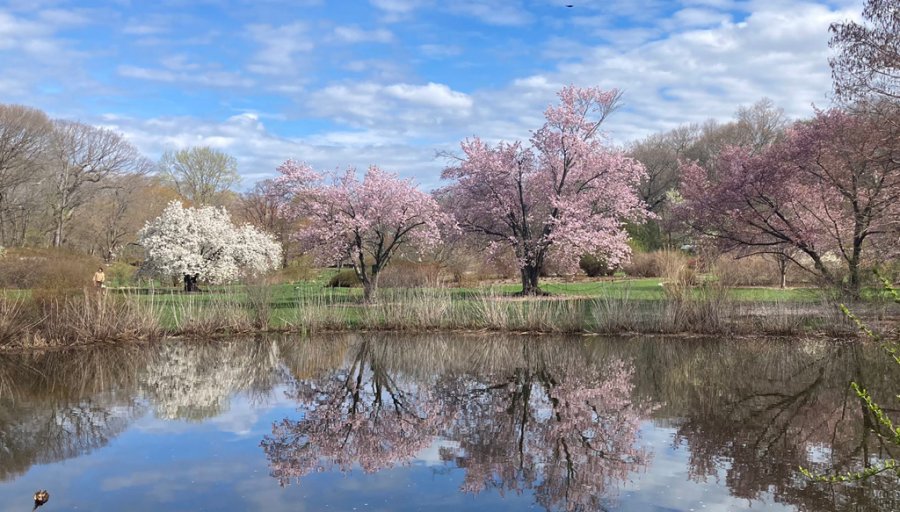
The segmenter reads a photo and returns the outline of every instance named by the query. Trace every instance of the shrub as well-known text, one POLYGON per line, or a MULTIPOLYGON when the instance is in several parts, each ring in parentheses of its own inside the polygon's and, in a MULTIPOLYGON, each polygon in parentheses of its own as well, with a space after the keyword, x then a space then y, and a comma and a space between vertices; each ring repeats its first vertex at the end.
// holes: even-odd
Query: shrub
POLYGON ((137 271, 138 270, 136 266, 122 262, 114 262, 107 267, 105 271, 107 279, 107 284, 112 286, 119 287, 133 285, 135 282, 134 278, 137 271))
POLYGON ((436 263, 429 263, 413 262, 405 260, 393 261, 381 274, 379 278, 379 286, 387 288, 406 288, 433 287, 439 285, 441 278, 441 267, 436 263))
POLYGON ((683 266, 691 266, 689 257, 684 252, 673 250, 662 250, 651 252, 633 254, 629 263, 623 266, 623 270, 630 276, 639 277, 666 277, 668 268, 668 274, 672 274, 673 270, 683 266))
POLYGON ((776 262, 762 255, 749 256, 738 259, 730 255, 722 255, 715 259, 712 265, 711 272, 720 283, 725 286, 780 286, 780 272, 776 262))
POLYGON ((40 319, 31 303, 22 298, 12 298, 0 297, 0 347, 21 345, 27 344, 33 327, 39 323, 40 319))
POLYGON ((343 269, 336 273, 329 281, 326 286, 333 288, 352 288, 361 286, 361 283, 355 271, 351 269, 343 269))
POLYGON ((180 335, 201 339, 215 336, 228 335, 252 331, 254 321, 250 316, 257 314, 256 310, 249 312, 241 304, 221 298, 205 298, 201 296, 191 295, 184 300, 177 302, 172 309, 174 332, 180 335))
POLYGON ((44 289, 53 291, 72 290, 79 290, 90 284, 93 274, 102 263, 99 259, 59 249, 9 249, 0 266, 0 288, 27 289, 44 289))
POLYGON ((579 262, 579 267, 584 271, 587 276, 592 277, 612 276, 617 268, 609 266, 605 258, 600 257, 588 254, 583 256, 582 256, 579 262))
POLYGON ((258 279, 246 284, 245 289, 250 320, 254 328, 262 330, 268 330, 270 322, 272 303, 274 291, 271 285, 263 279, 258 279))
POLYGON ((159 323, 155 309, 145 304, 140 304, 128 297, 102 293, 85 292, 80 295, 51 300, 43 304, 44 318, 39 327, 41 337, 55 345, 66 345, 96 343, 115 343, 141 340, 152 341, 161 338, 164 332, 159 323))

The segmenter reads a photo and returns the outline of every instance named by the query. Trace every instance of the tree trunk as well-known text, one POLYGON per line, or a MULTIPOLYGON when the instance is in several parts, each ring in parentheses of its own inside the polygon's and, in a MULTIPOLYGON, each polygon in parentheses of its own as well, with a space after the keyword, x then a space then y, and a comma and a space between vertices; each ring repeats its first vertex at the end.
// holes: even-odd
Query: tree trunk
POLYGON ((188 274, 184 274, 183 278, 184 284, 184 292, 200 292, 197 282, 199 278, 199 274, 194 274, 192 275, 188 274))
POLYGON ((861 252, 865 237, 864 232, 868 227, 868 223, 858 215, 855 226, 853 241, 852 252, 848 262, 849 279, 848 288, 848 292, 853 299, 859 299, 861 286, 860 271, 861 252))
POLYGON ((366 276, 366 278, 362 280, 364 296, 364 302, 369 303, 376 301, 377 287, 377 281, 376 276, 366 276))
POLYGON ((521 295, 528 296, 542 295, 543 294, 539 287, 539 280, 540 270, 538 266, 534 265, 526 265, 521 269, 522 287, 523 287, 521 295))
POLYGON ((848 279, 847 291, 851 298, 856 299, 860 298, 860 286, 859 257, 857 252, 854 253, 848 263, 849 278, 848 279))
POLYGON ((785 290, 786 286, 786 273, 788 262, 787 256, 783 254, 778 254, 778 264, 780 275, 780 288, 785 290))
POLYGON ((53 247, 60 247, 62 242, 63 224, 63 219, 61 214, 56 220, 56 228, 54 232, 53 247))

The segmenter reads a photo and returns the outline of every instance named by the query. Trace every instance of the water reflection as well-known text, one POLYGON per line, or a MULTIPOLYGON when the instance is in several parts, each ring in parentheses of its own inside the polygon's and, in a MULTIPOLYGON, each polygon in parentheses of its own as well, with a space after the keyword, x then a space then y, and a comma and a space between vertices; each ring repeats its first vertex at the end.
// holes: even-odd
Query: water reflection
POLYGON ((283 483, 335 466, 346 471, 357 465, 368 473, 411 460, 437 438, 452 441, 441 448, 441 458, 466 470, 462 491, 480 492, 488 488, 510 491, 532 490, 538 502, 548 508, 595 509, 609 488, 648 461, 648 453, 635 445, 639 421, 649 410, 631 401, 633 366, 617 359, 596 361, 553 343, 510 341, 498 343, 445 343, 440 339, 401 342, 380 336, 368 336, 351 342, 348 360, 339 371, 325 372, 314 378, 296 379, 291 394, 301 405, 303 416, 298 420, 284 419, 262 443, 274 475, 283 483), (454 368, 449 361, 463 362, 454 368), (427 354, 443 356, 437 360, 427 354))
POLYGON ((545 509, 592 510, 601 507, 612 490, 652 462, 637 435, 642 418, 675 430, 673 446, 689 450, 688 477, 696 482, 723 481, 733 496, 750 500, 767 498, 805 510, 892 510, 898 493, 895 481, 880 477, 860 485, 809 485, 796 470, 800 466, 818 469, 859 467, 873 456, 891 455, 871 430, 877 427, 848 387, 851 380, 865 383, 878 396, 889 396, 897 375, 891 363, 870 346, 819 342, 641 340, 615 341, 480 337, 465 339, 436 336, 406 340, 373 335, 348 339, 343 347, 347 356, 339 370, 295 377, 292 389, 301 413, 276 424, 262 443, 274 477, 283 484, 335 466, 346 471, 357 465, 367 473, 409 461, 436 438, 441 440, 441 459, 466 473, 461 491, 531 492, 545 509))
POLYGON ((84 351, 73 357, 68 353, 58 352, 23 358, 0 358, 0 482, 25 473, 32 464, 56 462, 77 456, 103 446, 126 429, 131 419, 142 414, 143 406, 129 390, 134 388, 143 352, 126 350, 122 351, 84 351))
POLYGON ((897 455, 872 432, 877 426, 848 386, 851 379, 860 382, 892 412, 897 411, 895 366, 875 346, 803 341, 737 341, 476 336, 443 335, 404 337, 365 334, 296 339, 272 338, 208 344, 176 343, 121 349, 88 350, 0 357, 0 482, 13 480, 36 464, 48 464, 97 452, 143 417, 198 426, 226 416, 240 395, 239 407, 260 409, 287 396, 295 405, 270 416, 254 432, 267 431, 252 463, 267 464, 274 484, 303 484, 317 473, 333 470, 386 474, 399 466, 418 466, 427 452, 430 463, 445 466, 433 478, 453 479, 453 486, 480 499, 490 495, 522 494, 546 510, 590 510, 625 507, 638 492, 655 493, 644 500, 660 504, 671 497, 653 487, 654 482, 693 482, 764 509, 777 504, 796 510, 899 510, 900 488, 893 478, 875 478, 860 485, 809 485, 796 470, 801 465, 817 470, 858 468, 873 458, 897 455), (679 466, 655 467, 657 459, 679 466))

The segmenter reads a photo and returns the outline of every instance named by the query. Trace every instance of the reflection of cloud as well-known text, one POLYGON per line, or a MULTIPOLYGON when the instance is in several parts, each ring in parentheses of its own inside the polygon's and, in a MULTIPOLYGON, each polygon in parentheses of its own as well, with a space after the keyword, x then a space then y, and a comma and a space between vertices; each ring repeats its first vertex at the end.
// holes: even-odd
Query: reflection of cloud
POLYGON ((441 466, 447 464, 441 457, 441 449, 459 450, 460 444, 458 441, 447 439, 435 438, 430 445, 417 453, 415 457, 414 462, 429 466, 441 466))

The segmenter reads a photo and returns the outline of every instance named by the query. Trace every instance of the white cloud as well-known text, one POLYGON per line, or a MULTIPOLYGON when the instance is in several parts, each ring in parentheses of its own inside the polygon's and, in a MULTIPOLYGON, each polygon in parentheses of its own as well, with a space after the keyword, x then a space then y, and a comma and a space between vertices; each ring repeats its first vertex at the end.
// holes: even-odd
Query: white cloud
POLYGON ((460 46, 451 44, 424 44, 419 46, 420 51, 425 57, 436 59, 440 59, 452 57, 462 54, 463 50, 460 46))
POLYGON ((514 26, 525 25, 533 21, 533 17, 523 5, 518 0, 502 2, 485 2, 481 0, 456 0, 446 4, 449 11, 454 13, 473 17, 487 24, 506 26, 514 26))
POLYGON ((347 43, 375 42, 382 43, 387 43, 393 41, 393 35, 388 29, 378 29, 367 31, 355 26, 339 26, 334 28, 333 35, 339 41, 347 43))
POLYGON ((407 14, 418 8, 423 4, 423 0, 370 0, 371 4, 377 8, 392 14, 407 14))
POLYGON ((534 18, 520 0, 506 0, 491 2, 487 2, 480 0, 455 0, 451 2, 436 2, 432 0, 370 0, 371 4, 384 13, 383 22, 395 22, 408 20, 416 11, 428 8, 434 8, 441 12, 477 19, 487 24, 503 26, 515 26, 524 25, 532 22, 534 18))
POLYGON ((301 22, 296 22, 285 25, 275 26, 264 24, 252 24, 247 29, 250 37, 262 47, 247 67, 250 72, 266 75, 290 75, 295 74, 300 66, 298 56, 310 53, 315 46, 305 23, 301 22))
POLYGON ((821 5, 779 3, 755 12, 739 23, 725 21, 715 27, 685 30, 629 48, 601 46, 589 50, 579 59, 572 59, 559 65, 555 70, 515 81, 510 89, 531 90, 531 95, 499 90, 494 97, 499 110, 511 107, 505 98, 520 98, 520 110, 536 111, 552 100, 551 89, 569 83, 625 89, 625 108, 610 118, 608 127, 617 141, 622 142, 641 137, 651 132, 713 117, 721 119, 730 118, 738 107, 768 96, 794 118, 811 115, 811 104, 826 105, 830 88, 830 73, 827 63, 828 23, 852 16, 851 11, 833 11, 821 5))
POLYGON ((315 114, 357 127, 383 126, 383 130, 414 137, 426 129, 440 137, 442 127, 453 126, 459 121, 470 117, 473 106, 473 99, 465 93, 452 90, 444 84, 430 83, 423 85, 416 85, 401 83, 386 85, 370 82, 331 85, 313 93, 307 105, 315 114))
POLYGON ((443 162, 435 159, 435 151, 446 147, 439 145, 418 145, 377 130, 340 131, 324 132, 306 137, 285 137, 274 134, 266 127, 258 114, 247 112, 219 121, 198 119, 191 117, 165 117, 142 119, 113 115, 102 116, 96 124, 121 133, 150 158, 158 158, 165 150, 205 145, 217 148, 237 157, 244 184, 250 185, 257 180, 274 176, 276 167, 288 158, 303 160, 320 169, 342 168, 351 165, 364 168, 371 164, 377 164, 388 170, 413 178, 426 187, 437 186, 443 162))
POLYGON ((87 24, 91 20, 84 12, 58 9, 44 10, 31 9, 24 15, 18 15, 0 9, 0 60, 3 64, 3 77, 0 81, 0 96, 6 101, 23 101, 34 104, 34 98, 43 94, 53 94, 44 91, 58 91, 63 84, 67 89, 98 90, 104 89, 91 79, 82 65, 90 55, 75 49, 72 44, 59 35, 65 30, 87 24))
POLYGON ((222 87, 226 88, 241 87, 250 87, 255 84, 254 80, 232 72, 208 69, 200 69, 198 65, 169 61, 163 63, 166 69, 149 68, 127 65, 117 67, 117 73, 123 77, 161 82, 195 84, 210 87, 222 87))
POLYGON ((683 28, 689 28, 703 26, 718 25, 731 20, 730 14, 715 10, 702 8, 686 8, 676 12, 669 21, 669 26, 674 29, 683 28))

